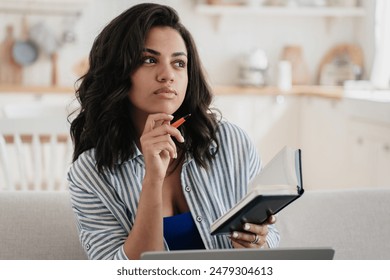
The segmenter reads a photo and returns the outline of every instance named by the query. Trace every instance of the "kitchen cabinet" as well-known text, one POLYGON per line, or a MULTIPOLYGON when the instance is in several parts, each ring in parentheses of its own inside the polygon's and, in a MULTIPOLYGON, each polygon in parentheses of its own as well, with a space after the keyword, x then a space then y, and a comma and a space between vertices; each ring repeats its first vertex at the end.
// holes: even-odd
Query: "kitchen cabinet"
POLYGON ((244 94, 217 94, 214 105, 219 108, 225 118, 246 130, 255 143, 264 163, 268 162, 277 151, 286 145, 302 149, 303 181, 306 189, 362 188, 367 187, 390 187, 390 103, 380 102, 373 102, 348 98, 328 98, 306 95, 278 95, 244 94))
POLYGON ((282 148, 286 145, 294 147, 298 147, 298 136, 300 131, 299 124, 299 96, 267 95, 251 95, 236 93, 238 94, 218 95, 215 97, 214 106, 220 110, 224 118, 244 129, 255 143, 257 149, 261 156, 264 165, 282 148))
POLYGON ((301 105, 301 141, 303 162, 306 175, 306 185, 312 188, 326 188, 377 187, 390 187, 390 126, 389 103, 373 102, 346 98, 339 100, 330 100, 312 97, 303 97, 301 105))
POLYGON ((349 166, 351 175, 350 179, 352 184, 363 187, 369 186, 386 187, 390 187, 390 124, 383 124, 376 122, 371 122, 364 119, 350 119, 348 126, 349 136, 348 134, 347 151, 350 159, 349 166))
POLYGON ((297 113, 299 98, 294 96, 286 97, 280 95, 274 96, 262 96, 239 94, 234 95, 217 95, 215 98, 214 106, 221 111, 223 118, 243 128, 253 140, 258 150, 262 154, 263 164, 269 161, 280 149, 286 145, 296 146, 298 142, 298 135, 299 131, 298 124, 299 122, 297 113))
POLYGON ((351 160, 349 165, 351 174, 354 174, 350 178, 352 184, 359 186, 378 186, 376 187, 390 186, 390 113, 389 102, 378 102, 356 99, 348 99, 348 105, 347 109, 348 119, 348 136, 346 152, 351 160))
POLYGON ((303 168, 305 176, 305 183, 308 188, 335 188, 344 187, 348 182, 348 171, 346 167, 347 159, 344 151, 346 143, 347 135, 346 129, 345 100, 333 100, 311 97, 303 97, 301 100, 300 116, 301 124, 300 142, 302 149, 303 168))

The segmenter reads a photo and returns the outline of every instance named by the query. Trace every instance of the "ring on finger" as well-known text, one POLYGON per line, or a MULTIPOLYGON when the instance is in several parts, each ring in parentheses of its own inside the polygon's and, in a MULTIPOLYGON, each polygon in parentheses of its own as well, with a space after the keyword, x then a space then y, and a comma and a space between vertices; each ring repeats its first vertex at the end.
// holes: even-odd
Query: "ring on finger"
POLYGON ((260 238, 260 236, 256 234, 254 237, 254 240, 250 242, 253 244, 257 244, 259 242, 260 238))

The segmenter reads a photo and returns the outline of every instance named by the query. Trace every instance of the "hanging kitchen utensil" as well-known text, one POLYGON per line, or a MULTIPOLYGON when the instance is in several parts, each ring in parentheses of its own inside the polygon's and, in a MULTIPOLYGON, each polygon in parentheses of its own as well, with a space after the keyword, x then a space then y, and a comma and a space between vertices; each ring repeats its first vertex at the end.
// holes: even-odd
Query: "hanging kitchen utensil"
POLYGON ((24 16, 22 19, 22 34, 21 39, 15 41, 15 42, 12 49, 12 56, 15 62, 22 66, 26 66, 30 65, 36 61, 38 57, 38 49, 36 44, 29 38, 28 31, 28 26, 26 17, 24 16))
POLYGON ((14 31, 13 26, 9 25, 6 28, 6 35, 4 41, 0 43, 0 84, 15 84, 20 85, 22 82, 22 67, 13 60, 12 55, 12 49, 15 42, 13 31, 14 31))
POLYGON ((58 84, 58 75, 57 70, 58 72, 58 65, 57 67, 58 61, 58 54, 57 52, 53 52, 50 57, 52 66, 51 77, 51 85, 53 86, 57 86, 58 84))

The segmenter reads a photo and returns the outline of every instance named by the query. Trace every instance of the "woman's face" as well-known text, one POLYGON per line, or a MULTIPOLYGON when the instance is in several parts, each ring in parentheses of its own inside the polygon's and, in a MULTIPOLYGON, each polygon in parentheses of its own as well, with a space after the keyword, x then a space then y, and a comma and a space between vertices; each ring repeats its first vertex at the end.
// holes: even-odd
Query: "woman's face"
POLYGON ((132 87, 129 93, 129 98, 134 108, 134 116, 135 120, 145 120, 148 115, 154 113, 160 113, 173 114, 181 105, 184 99, 188 83, 187 64, 187 51, 184 40, 177 31, 169 27, 154 27, 149 32, 146 38, 145 45, 142 56, 142 65, 131 75, 132 87))

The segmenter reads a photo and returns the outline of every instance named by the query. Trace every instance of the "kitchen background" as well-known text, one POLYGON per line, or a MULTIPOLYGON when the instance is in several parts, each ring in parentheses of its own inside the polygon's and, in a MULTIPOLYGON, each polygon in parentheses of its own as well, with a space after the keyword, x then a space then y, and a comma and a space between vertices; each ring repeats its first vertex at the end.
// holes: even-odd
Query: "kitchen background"
MULTIPOLYGON (((389 69, 380 64, 389 55, 378 49, 378 18, 376 6, 387 1, 351 0, 202 0, 193 1, 173 0, 156 2, 171 5, 177 10, 183 22, 192 33, 196 42, 205 68, 216 95, 215 104, 227 119, 243 127, 254 141, 265 163, 285 144, 303 149, 304 186, 311 189, 330 188, 390 187, 390 93, 388 86, 390 75, 383 76, 389 69)), ((117 0, 72 0, 68 1, 52 0, 0 0, 0 110, 0 117, 7 117, 5 108, 10 105, 31 103, 69 104, 72 100, 72 92, 75 81, 86 70, 88 53, 95 37, 110 20, 127 8, 143 1, 117 0), (9 47, 20 41, 34 43, 23 47, 18 51, 9 47)))
MULTIPOLYGON (((192 33, 198 45, 200 53, 212 83, 218 85, 234 85, 240 82, 239 68, 241 63, 246 62, 243 56, 257 48, 262 49, 269 62, 266 84, 276 84, 278 64, 287 46, 295 46, 301 54, 294 53, 294 49, 289 50, 307 67, 307 71, 302 70, 302 83, 317 84, 317 72, 323 57, 334 47, 339 44, 353 44, 362 49, 365 78, 370 73, 374 52, 374 1, 337 1, 333 0, 291 1, 269 1, 269 6, 263 6, 263 10, 259 10, 260 3, 265 1, 227 0, 211 1, 223 4, 206 6, 203 0, 193 1, 172 0, 158 2, 172 5, 179 13, 183 22, 192 33), (255 2, 257 6, 243 5, 235 3, 255 2), (331 7, 324 6, 326 2, 333 3, 331 7), (301 9, 293 9, 291 2, 301 9), (279 6, 283 3, 290 3, 290 6, 279 6)), ((30 31, 30 39, 38 41, 43 47, 36 62, 23 69, 22 83, 26 85, 51 85, 51 68, 50 53, 54 52, 58 53, 58 86, 73 86, 77 66, 87 56, 94 39, 102 28, 114 17, 132 5, 143 1, 117 0, 72 0, 68 1, 50 0, 31 1, 25 0, 0 0, 0 7, 0 38, 5 38, 7 26, 13 26, 13 38, 18 39, 23 37, 22 22, 25 17, 30 31)))

